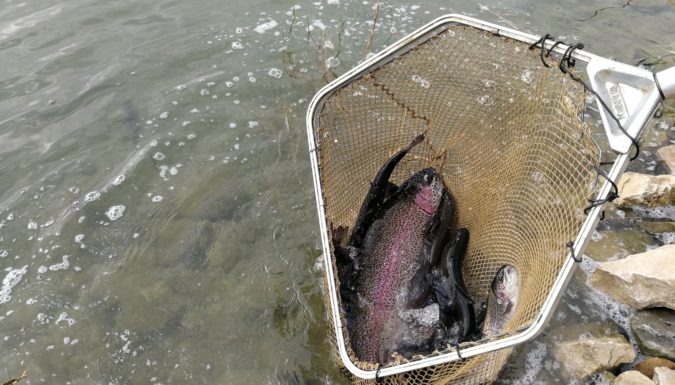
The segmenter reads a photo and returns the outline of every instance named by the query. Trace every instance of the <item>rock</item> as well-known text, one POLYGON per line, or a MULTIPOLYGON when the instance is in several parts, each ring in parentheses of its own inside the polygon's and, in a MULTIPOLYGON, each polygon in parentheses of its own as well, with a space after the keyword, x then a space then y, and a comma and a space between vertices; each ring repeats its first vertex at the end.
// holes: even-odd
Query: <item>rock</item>
POLYGON ((654 382, 649 378, 637 371, 633 370, 624 372, 617 376, 614 382, 614 385, 654 385, 654 382))
POLYGON ((675 385, 675 370, 665 367, 658 367, 654 369, 654 373, 653 380, 656 385, 675 385))
POLYGON ((648 357, 639 363, 635 365, 634 369, 639 371, 647 377, 652 378, 654 374, 654 368, 659 367, 666 367, 670 369, 675 369, 675 362, 669 360, 664 358, 656 357, 648 357))
POLYGON ((638 312, 631 320, 631 328, 635 336, 637 344, 644 354, 654 356, 667 358, 672 361, 675 361, 675 312, 665 309, 655 309, 638 312))
POLYGON ((561 342, 554 350, 554 355, 569 375, 574 378, 579 380, 595 372, 613 368, 623 363, 629 363, 633 361, 636 356, 631 345, 626 340, 622 335, 615 335, 614 336, 592 337, 581 339, 561 342))
POLYGON ((630 172, 626 172, 622 177, 618 184, 620 197, 613 202, 619 207, 643 206, 652 207, 661 206, 675 203, 675 175, 663 175, 655 176, 630 172))
POLYGON ((599 263, 598 268, 589 276, 588 283, 591 287, 604 291, 617 300, 639 309, 650 307, 666 307, 675 310, 675 243, 642 253, 632 255, 620 260, 599 263))
POLYGON ((665 163, 666 167, 671 173, 675 173, 675 145, 666 146, 659 148, 656 152, 658 157, 665 163))

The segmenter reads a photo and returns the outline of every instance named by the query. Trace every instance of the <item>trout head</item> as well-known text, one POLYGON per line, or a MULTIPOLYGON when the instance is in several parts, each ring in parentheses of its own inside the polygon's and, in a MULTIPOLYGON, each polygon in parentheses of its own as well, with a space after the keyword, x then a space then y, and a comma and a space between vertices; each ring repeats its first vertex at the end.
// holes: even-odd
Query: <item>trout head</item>
POLYGON ((414 201, 417 206, 430 216, 435 215, 439 207, 443 193, 444 187, 440 176, 433 168, 426 168, 413 175, 404 185, 404 189, 414 194, 414 201))

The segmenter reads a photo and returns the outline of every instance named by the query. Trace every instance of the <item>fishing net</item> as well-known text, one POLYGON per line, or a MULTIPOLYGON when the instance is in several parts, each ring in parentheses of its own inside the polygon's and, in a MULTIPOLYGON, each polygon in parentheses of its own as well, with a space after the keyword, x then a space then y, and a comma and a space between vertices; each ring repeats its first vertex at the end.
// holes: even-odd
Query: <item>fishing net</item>
MULTIPOLYGON (((318 107, 314 129, 327 229, 353 226, 371 181, 385 161, 422 132, 426 138, 399 163, 392 177, 397 185, 424 167, 433 167, 441 173, 446 186, 456 200, 458 227, 469 228, 470 240, 463 271, 468 290, 476 302, 486 301, 492 281, 498 269, 505 264, 512 264, 519 271, 521 287, 516 311, 500 335, 467 344, 483 343, 515 334, 533 324, 569 253, 567 242, 575 239, 585 218, 584 209, 596 191, 597 175, 593 167, 599 163, 600 151, 580 118, 584 110, 585 93, 583 87, 552 65, 550 69, 542 65, 538 51, 521 42, 467 26, 450 25, 408 45, 407 49, 380 63, 358 78, 345 83, 328 95, 318 107)), ((511 353, 509 348, 457 361, 380 378, 384 384, 481 384, 493 382, 511 353)), ((347 329, 335 330, 331 322, 333 341, 337 333, 344 333, 349 358, 362 370, 375 370, 378 364, 359 361, 352 350, 347 329)), ((340 309, 331 309, 330 293, 326 290, 325 298, 330 318, 340 309)), ((353 382, 367 384, 376 380, 362 380, 352 376, 353 382)), ((331 249, 332 266, 337 266, 331 249)))

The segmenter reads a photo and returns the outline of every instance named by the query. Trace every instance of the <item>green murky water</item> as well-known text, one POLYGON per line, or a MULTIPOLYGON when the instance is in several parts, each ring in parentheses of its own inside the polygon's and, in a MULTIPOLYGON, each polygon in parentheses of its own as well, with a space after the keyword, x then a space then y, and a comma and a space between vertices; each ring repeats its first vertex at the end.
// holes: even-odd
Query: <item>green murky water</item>
MULTIPOLYGON (((344 383, 331 356, 320 286, 321 272, 320 245, 303 118, 310 98, 324 83, 347 70, 364 58, 374 2, 334 0, 312 2, 260 1, 97 1, 91 0, 28 2, 1 0, 0 4, 0 352, 0 381, 28 370, 27 383, 100 384, 293 384, 344 383)), ((388 2, 381 5, 372 47, 376 51, 443 13, 458 12, 539 34, 550 32, 570 40, 583 39, 592 52, 633 64, 644 58, 657 69, 673 65, 675 8, 670 1, 645 1, 622 7, 619 1, 602 1, 592 5, 579 1, 567 4, 491 0, 485 3, 435 1, 422 3, 388 2)), ((550 343, 545 336, 519 349, 504 373, 503 383, 545 383, 557 375, 547 351, 550 343)), ((614 317, 588 295, 581 278, 573 282, 552 323, 626 319, 619 309, 614 317)), ((655 168, 653 148, 673 141, 673 104, 647 136, 645 155, 631 167, 648 172, 655 168)), ((660 237, 638 226, 639 237, 624 249, 640 251, 658 244, 660 237)), ((609 227, 598 234, 617 232, 609 227)))

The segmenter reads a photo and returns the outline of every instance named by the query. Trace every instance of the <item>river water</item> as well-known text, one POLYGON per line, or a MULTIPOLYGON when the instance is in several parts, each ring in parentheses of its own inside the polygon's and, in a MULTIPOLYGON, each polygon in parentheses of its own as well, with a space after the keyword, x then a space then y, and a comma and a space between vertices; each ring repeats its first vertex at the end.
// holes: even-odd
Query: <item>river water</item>
MULTIPOLYGON (((0 0, 0 333, 0 382, 29 370, 25 383, 98 384, 299 384, 345 383, 331 356, 321 292, 321 253, 304 124, 307 103, 319 88, 363 59, 374 13, 373 1, 174 1, 85 0, 28 2, 0 0)), ((561 6, 554 2, 488 0, 484 3, 432 1, 423 3, 389 2, 380 6, 372 46, 374 52, 443 13, 462 13, 538 34, 549 33, 586 41, 590 51, 635 65, 641 58, 658 69, 673 65, 675 10, 672 1, 648 1, 623 7, 621 1, 571 2, 561 6)), ((549 343, 542 338, 519 349, 504 373, 504 383, 534 383, 556 377, 556 368, 547 353, 549 343)), ((553 323, 606 319, 601 302, 583 301, 583 280, 574 280, 553 323)), ((647 149, 672 142, 673 104, 648 135, 647 149)), ((657 238, 641 239, 630 248, 640 251, 658 244, 657 238)), ((653 164, 648 151, 633 167, 647 171, 653 164)))

